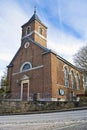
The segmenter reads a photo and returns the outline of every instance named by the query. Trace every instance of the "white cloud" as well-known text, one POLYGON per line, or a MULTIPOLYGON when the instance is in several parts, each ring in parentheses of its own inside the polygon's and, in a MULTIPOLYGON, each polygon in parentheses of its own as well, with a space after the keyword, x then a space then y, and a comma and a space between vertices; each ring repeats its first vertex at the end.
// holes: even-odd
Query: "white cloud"
POLYGON ((4 74, 3 73, 4 68, 6 68, 6 67, 9 63, 13 57, 19 47, 21 43, 20 44, 21 38, 21 28, 20 26, 24 23, 25 23, 28 17, 27 16, 23 10, 18 6, 19 5, 14 2, 16 1, 6 1, 4 2, 0 2, 0 75, 4 74))
POLYGON ((69 0, 63 1, 65 0, 61 1, 60 2, 60 13, 61 21, 62 21, 69 25, 75 29, 79 32, 81 32, 83 35, 86 40, 87 38, 87 25, 86 27, 87 21, 87 12, 86 14, 87 10, 87 1, 85 0, 73 0, 67 1, 69 0))
POLYGON ((3 74, 3 72, 4 71, 0 70, 0 81, 2 76, 3 74))
POLYGON ((49 25, 48 34, 48 47, 51 48, 51 49, 56 51, 59 55, 63 56, 63 58, 64 58, 70 62, 73 63, 73 56, 81 47, 85 45, 86 41, 84 40, 78 39, 66 33, 64 33, 64 32, 57 29, 53 27, 52 28, 52 24, 51 26, 49 22, 48 27, 49 25))

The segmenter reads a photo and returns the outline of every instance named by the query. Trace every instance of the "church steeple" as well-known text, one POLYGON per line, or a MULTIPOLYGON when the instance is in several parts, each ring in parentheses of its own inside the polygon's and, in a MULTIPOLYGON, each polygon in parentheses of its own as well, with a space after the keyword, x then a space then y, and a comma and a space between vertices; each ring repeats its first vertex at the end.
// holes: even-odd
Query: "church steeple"
POLYGON ((29 20, 29 21, 22 26, 22 40, 27 37, 33 38, 32 39, 36 42, 37 42, 43 46, 46 47, 47 45, 46 41, 47 43, 46 37, 47 39, 47 28, 41 21, 36 13, 36 6, 34 9, 34 14, 33 15, 29 20))
POLYGON ((36 14, 36 5, 34 8, 34 14, 36 14))

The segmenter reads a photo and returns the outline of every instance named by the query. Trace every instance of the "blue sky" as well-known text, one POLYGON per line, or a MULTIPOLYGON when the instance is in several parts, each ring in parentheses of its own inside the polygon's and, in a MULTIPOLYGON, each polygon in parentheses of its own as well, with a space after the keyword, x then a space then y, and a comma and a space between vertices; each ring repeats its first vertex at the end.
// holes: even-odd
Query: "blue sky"
POLYGON ((6 71, 6 67, 9 63, 13 57, 20 46, 21 44, 21 26, 29 20, 33 14, 34 10, 34 6, 38 7, 37 8, 37 14, 42 22, 48 27, 47 38, 47 47, 55 51, 61 56, 72 63, 73 63, 73 55, 83 46, 87 44, 87 0, 0 0, 0 78, 2 74, 3 76, 3 72, 6 71))

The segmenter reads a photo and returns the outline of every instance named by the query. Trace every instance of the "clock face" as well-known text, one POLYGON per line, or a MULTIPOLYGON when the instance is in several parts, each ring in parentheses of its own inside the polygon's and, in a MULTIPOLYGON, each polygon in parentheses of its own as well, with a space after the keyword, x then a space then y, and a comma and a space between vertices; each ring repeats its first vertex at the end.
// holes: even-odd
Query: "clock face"
POLYGON ((64 94, 64 90, 63 89, 59 89, 59 93, 62 97, 64 94))
POLYGON ((26 48, 28 48, 30 44, 29 42, 26 42, 24 46, 26 48))

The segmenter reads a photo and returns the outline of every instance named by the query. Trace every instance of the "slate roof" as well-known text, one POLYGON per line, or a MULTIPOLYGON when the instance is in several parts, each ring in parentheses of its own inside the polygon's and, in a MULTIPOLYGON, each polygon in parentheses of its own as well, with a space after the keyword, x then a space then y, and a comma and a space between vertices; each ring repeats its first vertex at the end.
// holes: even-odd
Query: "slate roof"
POLYGON ((47 28, 41 21, 35 11, 33 15, 28 22, 23 25, 22 26, 22 27, 26 26, 26 25, 31 23, 32 21, 36 20, 40 23, 45 27, 47 28))

